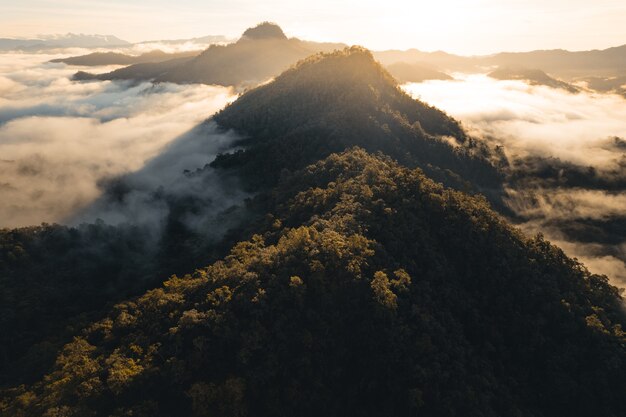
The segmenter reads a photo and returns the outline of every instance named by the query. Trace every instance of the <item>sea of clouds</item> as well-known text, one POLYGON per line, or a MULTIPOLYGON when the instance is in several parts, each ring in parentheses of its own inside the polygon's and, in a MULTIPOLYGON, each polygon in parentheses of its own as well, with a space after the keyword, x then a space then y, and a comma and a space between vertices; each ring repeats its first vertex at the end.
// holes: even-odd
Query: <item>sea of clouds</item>
MULTIPOLYGON (((137 187, 145 189, 149 180, 151 185, 176 188, 184 169, 193 171, 210 162, 218 152, 226 151, 236 138, 232 133, 217 132, 212 124, 198 125, 236 97, 231 89, 213 86, 140 83, 136 84, 102 81, 81 83, 70 81, 71 75, 81 68, 49 63, 51 59, 68 56, 76 50, 55 54, 36 54, 12 53, 0 55, 0 196, 0 227, 17 227, 49 222, 73 223, 79 221, 92 221, 97 216, 114 223, 137 220, 140 216, 136 210, 125 207, 128 213, 106 211, 101 200, 107 184, 117 178, 134 174, 133 180, 137 187), (100 203, 98 210, 90 207, 100 203)), ((116 67, 98 67, 97 72, 112 70, 116 67)), ((137 193, 131 195, 135 204, 139 198, 137 193)))
MULTIPOLYGON (((231 151, 238 138, 231 132, 220 132, 207 118, 237 97, 230 88, 213 86, 115 82, 105 81, 73 82, 70 77, 81 68, 48 62, 52 59, 85 52, 73 49, 44 54, 8 53, 0 56, 0 227, 18 227, 50 222, 77 224, 101 219, 110 224, 162 225, 172 206, 186 199, 203 208, 183 214, 185 223, 195 230, 219 230, 219 214, 247 197, 236 185, 206 168, 196 176, 193 171, 204 168, 218 153, 231 151)), ((507 203, 520 218, 519 225, 530 233, 541 232, 571 255, 580 259, 594 272, 605 274, 622 286, 626 285, 626 237, 609 229, 613 225, 626 225, 626 100, 616 95, 583 92, 576 94, 541 86, 532 86, 520 81, 498 81, 483 75, 465 75, 451 81, 433 81, 403 86, 408 93, 442 109, 460 120, 471 133, 501 146, 519 172, 539 172, 546 166, 593 170, 593 182, 563 186, 528 177, 524 182, 508 189, 507 203), (573 238, 565 227, 586 227, 590 222, 604 234, 612 236, 610 241, 573 238)), ((116 66, 90 68, 95 72, 107 72, 116 66)))
POLYGON ((403 89, 413 96, 442 109, 462 122, 465 128, 475 135, 502 146, 509 159, 517 168, 527 172, 541 172, 547 167, 561 167, 561 171, 574 168, 584 177, 589 171, 594 174, 576 184, 550 183, 528 176, 522 188, 508 188, 508 205, 523 219, 520 226, 529 233, 541 232, 571 255, 582 261, 594 272, 605 274, 622 287, 626 286, 626 236, 621 234, 621 242, 595 242, 591 239, 577 239, 566 233, 564 228, 581 227, 590 223, 606 225, 602 233, 620 233, 610 228, 617 224, 626 224, 626 145, 626 100, 618 95, 600 94, 583 91, 575 95, 564 90, 540 86, 533 86, 521 81, 499 81, 484 75, 457 75, 455 81, 433 81, 417 84, 406 84, 403 89))

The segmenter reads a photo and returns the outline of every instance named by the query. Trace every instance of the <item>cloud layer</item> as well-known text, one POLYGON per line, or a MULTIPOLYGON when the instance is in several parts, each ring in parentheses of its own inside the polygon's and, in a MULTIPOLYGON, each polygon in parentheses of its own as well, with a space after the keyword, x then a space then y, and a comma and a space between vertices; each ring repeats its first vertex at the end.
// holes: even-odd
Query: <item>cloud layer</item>
MULTIPOLYGON (((68 78, 76 69, 60 64, 48 64, 53 55, 7 54, 0 56, 0 188, 3 197, 0 201, 0 227, 15 227, 41 223, 65 221, 88 206, 101 196, 106 181, 140 169, 170 145, 184 139, 183 135, 234 98, 232 91, 223 87, 201 86, 153 85, 149 83, 130 85, 108 82, 73 83, 68 78)), ((190 171, 203 166, 233 137, 214 135, 203 137, 206 151, 194 150, 194 158, 185 160, 190 171)))
POLYGON ((458 81, 434 81, 403 86, 408 93, 442 109, 462 121, 467 130, 490 141, 495 145, 501 145, 511 161, 511 186, 508 192, 508 204, 524 220, 520 225, 528 232, 541 232, 560 246, 570 255, 579 258, 594 272, 606 274, 621 286, 626 286, 626 236, 621 231, 626 222, 626 149, 624 139, 626 135, 626 100, 616 95, 586 93, 573 94, 543 86, 532 86, 520 81, 497 81, 483 75, 457 76, 458 81))

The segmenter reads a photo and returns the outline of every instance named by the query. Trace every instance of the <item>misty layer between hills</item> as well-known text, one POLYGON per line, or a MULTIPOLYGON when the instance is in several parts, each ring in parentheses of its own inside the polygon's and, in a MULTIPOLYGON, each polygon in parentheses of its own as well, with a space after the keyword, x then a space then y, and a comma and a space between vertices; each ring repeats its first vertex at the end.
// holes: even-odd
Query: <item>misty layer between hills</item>
POLYGON ((626 282, 626 235, 623 228, 626 223, 626 142, 623 137, 626 132, 626 102, 617 95, 582 92, 571 94, 565 89, 533 86, 521 81, 498 81, 482 75, 462 76, 455 82, 435 81, 419 84, 408 84, 404 87, 415 97, 419 97, 447 111, 464 122, 464 127, 504 150, 510 161, 507 195, 508 205, 518 216, 517 220, 527 232, 534 233, 541 232, 567 250, 568 254, 580 258, 595 272, 604 273, 623 286, 626 282))
MULTIPOLYGON (((503 179, 514 185, 548 184, 554 179, 518 169, 520 161, 530 165, 532 155, 512 155, 506 167, 505 151, 483 131, 471 134, 445 112, 406 95, 366 49, 355 47, 308 58, 267 84, 246 93, 207 122, 173 141, 138 171, 104 182, 102 197, 78 216, 104 217, 131 227, 112 227, 99 222, 74 229, 55 225, 2 231, 2 282, 0 325, 8 343, 0 343, 0 386, 6 386, 0 408, 7 415, 204 415, 414 415, 553 415, 553 409, 571 416, 622 415, 625 359, 623 299, 605 277, 595 275, 540 236, 528 238, 496 213, 477 191, 492 190, 492 202, 503 196, 503 179), (259 192, 245 203, 245 221, 218 242, 207 242, 209 230, 221 231, 234 216, 227 205, 246 197, 238 188, 259 192), (135 224, 154 223, 166 219, 162 237, 151 252, 135 224), (160 285, 163 276, 204 266, 193 275, 175 276, 160 285), (183 169, 218 153, 213 162, 198 169, 183 169)), ((613 138, 610 147, 621 149, 621 139, 613 138)), ((568 172, 561 180, 582 182, 568 172)), ((606 207, 618 211, 619 200, 606 207)), ((594 191, 607 188, 599 182, 594 191)))
MULTIPOLYGON (((112 223, 159 220, 166 212, 163 194, 157 197, 160 184, 143 182, 141 173, 118 179, 123 175, 141 169, 145 162, 158 155, 175 138, 191 143, 195 130, 183 134, 233 98, 229 89, 217 87, 99 81, 84 83, 70 82, 73 67, 46 62, 60 56, 8 54, 0 66, 0 147, 2 151, 0 188, 7 197, 0 203, 1 225, 11 227, 58 221, 74 223, 101 217, 112 223), (130 183, 139 188, 133 191, 128 189, 130 183), (144 215, 139 215, 142 204, 146 210, 144 215), (97 206, 88 206, 100 197, 97 206)), ((621 282, 626 279, 624 242, 605 230, 615 228, 615 219, 623 219, 624 212, 607 210, 624 190, 624 141, 618 135, 626 131, 623 99, 613 95, 581 93, 574 95, 562 90, 529 85, 520 81, 496 81, 483 76, 456 76, 461 81, 439 81, 408 85, 407 89, 414 94, 462 119, 470 129, 500 145, 511 159, 516 185, 509 189, 509 205, 520 217, 529 231, 541 231, 570 249, 570 253, 588 262, 595 271, 606 273, 621 282), (567 208, 582 201, 589 208, 584 216, 567 208), (605 231, 590 239, 590 232, 598 228, 605 231)), ((216 144, 188 166, 177 166, 180 177, 192 184, 193 180, 181 173, 202 167, 234 139, 213 133, 207 143, 216 144)), ((408 65, 390 65, 399 77, 449 78, 431 67, 408 65)), ((269 42, 289 42, 284 38, 270 38, 269 42)), ((181 184, 168 177, 172 187, 181 184)))
MULTIPOLYGON (((69 222, 79 210, 87 217, 86 206, 93 202, 115 178, 141 169, 147 161, 162 153, 161 160, 177 146, 166 147, 174 141, 180 146, 194 136, 194 127, 235 97, 227 88, 204 86, 187 87, 168 84, 154 85, 147 83, 130 86, 113 82, 73 83, 66 78, 71 71, 58 64, 46 63, 48 56, 30 56, 28 61, 24 56, 5 55, 0 78, 0 156, 0 188, 4 197, 0 202, 0 227, 24 226, 46 222, 69 222)), ((187 169, 201 168, 231 141, 232 137, 216 133, 195 141, 198 147, 190 151, 186 158, 179 159, 180 175, 187 169)), ((102 216, 120 223, 123 217, 116 217, 109 211, 102 216)))

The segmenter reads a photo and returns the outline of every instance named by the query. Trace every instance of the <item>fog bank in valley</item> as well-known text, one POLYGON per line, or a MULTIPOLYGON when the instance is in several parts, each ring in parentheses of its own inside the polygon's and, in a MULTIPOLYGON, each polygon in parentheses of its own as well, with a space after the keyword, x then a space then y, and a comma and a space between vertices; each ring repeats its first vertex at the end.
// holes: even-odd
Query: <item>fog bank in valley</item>
POLYGON ((458 81, 431 81, 419 84, 408 84, 403 87, 410 94, 442 109, 462 121, 465 128, 475 135, 502 147, 511 163, 509 175, 508 204, 518 216, 521 227, 531 233, 541 232, 572 256, 579 258, 594 272, 608 275, 616 284, 626 287, 626 99, 617 95, 582 92, 577 94, 542 86, 532 86, 520 81, 498 81, 483 75, 457 76, 458 81))
MULTIPOLYGON (((75 221, 78 217, 87 220, 88 206, 96 201, 114 179, 144 168, 148 162, 163 152, 186 147, 192 154, 175 154, 176 160, 161 161, 159 169, 153 169, 153 181, 164 181, 175 177, 175 171, 182 175, 183 169, 194 170, 211 161, 216 152, 225 150, 234 136, 211 131, 211 126, 204 126, 202 131, 192 129, 236 97, 230 89, 212 86, 139 83, 135 85, 107 82, 76 83, 68 80, 77 68, 46 62, 59 55, 37 54, 5 54, 0 57, 0 192, 0 227, 16 227, 49 222, 75 221), (189 150, 191 142, 195 147, 189 150)), ((109 220, 115 220, 109 211, 102 214, 109 220)))

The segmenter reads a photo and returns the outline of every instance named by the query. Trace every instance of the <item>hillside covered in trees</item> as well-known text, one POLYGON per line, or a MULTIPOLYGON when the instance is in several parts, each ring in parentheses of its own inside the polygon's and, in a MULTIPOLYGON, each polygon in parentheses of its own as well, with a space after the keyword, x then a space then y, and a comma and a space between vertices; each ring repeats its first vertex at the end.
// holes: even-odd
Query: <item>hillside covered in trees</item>
POLYGON ((502 155, 466 133, 460 124, 441 111, 402 93, 393 77, 361 47, 309 57, 267 84, 249 91, 213 118, 224 130, 234 129, 245 138, 204 168, 184 175, 200 179, 210 171, 241 182, 254 197, 222 214, 240 219, 218 240, 186 228, 182 215, 194 209, 194 199, 175 200, 161 235, 128 225, 114 227, 100 223, 73 228, 55 225, 0 231, 1 372, 0 377, 0 416, 301 416, 570 416, 620 417, 626 413, 626 344, 624 299, 606 277, 595 275, 540 236, 526 237, 492 209, 502 185, 502 155))
POLYGON ((142 296, 116 305, 107 317, 89 326, 61 351, 53 368, 41 382, 9 392, 14 397, 4 405, 5 415, 122 416, 342 415, 525 416, 620 416, 626 411, 622 395, 626 380, 625 322, 618 291, 539 237, 530 240, 511 228, 480 199, 446 189, 425 177, 421 171, 404 168, 386 158, 369 155, 361 149, 330 157, 283 179, 268 200, 260 203, 269 213, 252 238, 235 246, 226 258, 189 276, 175 277, 142 296))
POLYGON ((360 47, 353 47, 331 53, 314 55, 286 71, 270 83, 252 90, 214 116, 214 120, 225 129, 233 129, 248 137, 239 144, 246 148, 233 153, 219 156, 212 166, 235 169, 253 187, 274 184, 283 170, 299 169, 332 153, 357 145, 371 152, 380 151, 409 166, 419 166, 429 175, 452 186, 469 191, 476 190, 496 196, 501 185, 501 177, 495 165, 501 161, 498 154, 473 138, 468 136, 458 122, 438 109, 411 98, 399 88, 396 80, 375 60, 370 52, 360 47))

